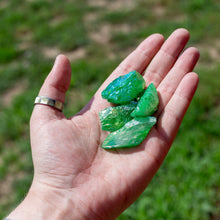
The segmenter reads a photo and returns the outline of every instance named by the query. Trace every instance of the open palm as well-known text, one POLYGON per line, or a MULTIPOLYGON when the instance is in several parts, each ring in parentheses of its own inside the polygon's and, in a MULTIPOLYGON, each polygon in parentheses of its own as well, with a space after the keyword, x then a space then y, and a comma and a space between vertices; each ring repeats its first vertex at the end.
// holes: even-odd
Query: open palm
MULTIPOLYGON (((152 35, 143 41, 116 69, 103 84, 83 110, 71 118, 67 119, 62 112, 45 105, 36 105, 31 118, 31 140, 33 159, 35 172, 32 189, 43 188, 62 194, 62 198, 72 206, 72 217, 76 211, 83 219, 114 219, 136 199, 144 190, 160 166, 170 148, 182 120, 197 87, 198 81, 198 75, 191 72, 198 60, 199 56, 198 50, 192 47, 182 52, 189 38, 189 33, 183 29, 178 29, 164 42, 163 36, 156 34, 152 35), (100 147, 108 133, 101 130, 98 114, 100 110, 109 107, 109 103, 101 97, 101 91, 115 78, 135 69, 144 76, 147 85, 152 82, 156 85, 160 100, 159 109, 156 114, 157 122, 141 145, 135 148, 111 150, 105 150, 100 147)), ((69 86, 71 74, 71 68, 68 60, 65 56, 61 55, 57 57, 54 67, 44 83, 39 94, 64 102, 65 94, 69 86)))

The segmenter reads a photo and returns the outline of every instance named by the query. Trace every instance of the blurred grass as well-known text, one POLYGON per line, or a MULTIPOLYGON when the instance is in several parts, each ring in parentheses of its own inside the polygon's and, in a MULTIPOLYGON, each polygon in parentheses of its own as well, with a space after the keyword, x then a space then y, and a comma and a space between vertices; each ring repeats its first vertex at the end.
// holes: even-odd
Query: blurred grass
POLYGON ((220 140, 219 136, 220 126, 220 98, 219 93, 220 79, 219 75, 220 63, 220 31, 219 27, 220 19, 220 3, 216 0, 187 0, 183 1, 165 0, 146 1, 142 0, 129 1, 125 5, 123 1, 101 1, 81 0, 63 1, 53 0, 28 1, 16 0, 11 1, 1 0, 0 5, 0 164, 0 219, 4 216, 20 202, 26 193, 31 183, 33 172, 29 139, 29 119, 32 111, 34 98, 37 94, 40 87, 51 68, 57 52, 66 54, 70 56, 73 71, 70 91, 68 92, 65 108, 65 113, 68 117, 80 110, 87 102, 99 86, 125 56, 135 48, 144 38, 153 33, 158 32, 167 37, 175 29, 181 27, 187 28, 191 34, 191 39, 188 46, 197 46, 201 52, 201 58, 196 70, 200 76, 200 84, 192 104, 184 120, 170 153, 159 171, 149 186, 136 202, 117 219, 170 219, 177 219, 208 220, 220 215, 220 210, 218 206, 220 199, 220 164, 220 140), (79 57, 75 56, 78 49, 84 50, 84 55, 79 57), (16 90, 18 84, 24 85, 20 91, 16 90), (45 53, 49 48, 52 53, 45 53))

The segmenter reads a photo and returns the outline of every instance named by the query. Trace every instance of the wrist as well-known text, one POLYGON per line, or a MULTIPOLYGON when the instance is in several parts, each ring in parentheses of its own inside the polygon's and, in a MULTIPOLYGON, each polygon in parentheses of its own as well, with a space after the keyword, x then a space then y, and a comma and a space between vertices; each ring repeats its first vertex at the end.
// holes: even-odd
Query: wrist
POLYGON ((49 186, 38 184, 32 184, 32 185, 26 197, 15 210, 10 213, 7 219, 14 220, 18 220, 23 219, 21 220, 31 219, 36 220, 34 219, 41 220, 45 219, 47 220, 54 219, 52 220, 69 219, 83 219, 74 207, 73 201, 69 200, 67 194, 66 196, 62 190, 52 188, 49 186))

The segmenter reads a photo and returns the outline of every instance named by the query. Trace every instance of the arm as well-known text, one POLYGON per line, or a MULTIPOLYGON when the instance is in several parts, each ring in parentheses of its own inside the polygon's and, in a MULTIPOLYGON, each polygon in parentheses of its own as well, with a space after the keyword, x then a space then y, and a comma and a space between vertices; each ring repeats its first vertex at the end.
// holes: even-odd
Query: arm
MULTIPOLYGON (((147 186, 161 165, 169 150, 184 116, 196 90, 198 83, 198 75, 191 72, 198 61, 199 55, 198 51, 193 47, 183 50, 189 38, 189 33, 184 29, 178 29, 172 33, 165 43, 163 36, 156 34, 152 35, 146 39, 119 65, 98 90, 94 96, 81 112, 68 119, 60 112, 53 108, 43 105, 36 105, 32 114, 30 126, 31 130, 31 143, 34 166, 34 177, 32 186, 27 196, 18 208, 9 215, 8 219, 106 219, 114 219, 118 216, 130 205, 134 202, 147 186), (102 149, 100 146, 107 134, 101 130, 98 120, 99 111, 109 106, 109 103, 101 98, 101 92, 112 79, 135 69, 144 76, 147 86, 151 81, 156 85, 160 100, 159 109, 157 113, 158 122, 152 129, 146 139, 136 148, 117 150, 113 152, 102 149)), ((55 64, 38 94, 64 102, 66 92, 70 83, 71 72, 69 60, 61 54, 56 60, 55 64)))

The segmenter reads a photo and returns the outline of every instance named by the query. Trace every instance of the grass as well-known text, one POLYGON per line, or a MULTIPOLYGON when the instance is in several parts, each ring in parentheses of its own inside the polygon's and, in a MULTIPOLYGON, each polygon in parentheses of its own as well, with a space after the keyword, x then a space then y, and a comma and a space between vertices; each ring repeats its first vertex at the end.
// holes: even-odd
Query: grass
POLYGON ((85 50, 85 55, 79 59, 71 58, 72 74, 71 88, 68 92, 64 111, 67 116, 71 116, 82 108, 105 79, 126 55, 131 51, 148 35, 157 32, 162 33, 166 38, 175 28, 186 27, 191 32, 191 39, 188 46, 197 46, 201 52, 201 58, 196 70, 200 76, 200 83, 196 95, 184 120, 171 150, 161 168, 145 191, 135 203, 120 216, 118 220, 167 219, 176 219, 209 220, 220 215, 220 210, 218 206, 220 199, 220 175, 219 171, 220 145, 219 133, 220 129, 220 110, 219 87, 220 83, 219 74, 220 45, 219 41, 220 31, 219 27, 220 19, 219 11, 220 5, 217 0, 169 1, 162 0, 150 1, 139 0, 125 6, 123 3, 116 8, 111 6, 117 2, 112 1, 101 6, 97 4, 92 5, 87 1, 60 1, 56 0, 26 1, 17 0, 11 1, 1 0, 0 5, 0 121, 0 217, 1 219, 20 202, 26 193, 31 183, 33 172, 29 138, 29 119, 32 111, 34 98, 53 64, 55 57, 48 56, 43 52, 48 48, 54 48, 63 53, 74 53, 79 48, 85 50), (104 44, 91 37, 91 33, 99 33, 102 38, 102 28, 106 25, 110 28, 107 39, 104 44), (9 104, 5 104, 4 99, 18 84, 25 82, 23 90, 10 97, 9 104), (93 19, 88 20, 87 16, 93 19))

